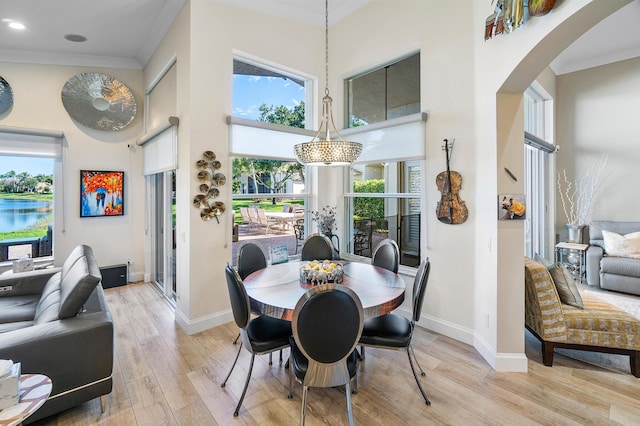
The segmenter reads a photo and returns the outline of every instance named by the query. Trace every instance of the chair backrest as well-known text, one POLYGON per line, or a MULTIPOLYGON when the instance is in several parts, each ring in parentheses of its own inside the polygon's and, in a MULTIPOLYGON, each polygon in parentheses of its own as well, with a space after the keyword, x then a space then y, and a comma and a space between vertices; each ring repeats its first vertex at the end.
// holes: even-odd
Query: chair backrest
POLYGON ((375 248, 372 258, 372 265, 384 268, 397 274, 400 260, 399 257, 399 250, 396 242, 390 239, 385 239, 375 248))
POLYGON ((257 208, 253 208, 249 207, 248 209, 248 213, 249 221, 251 224, 260 224, 257 211, 257 208))
POLYGON ((288 204, 283 204, 283 207, 282 212, 287 213, 291 212, 290 211, 290 205, 288 204))
POLYGON ((250 216, 249 215, 249 209, 246 207, 240 207, 239 209, 243 222, 250 222, 251 220, 250 216))
POLYGON ((264 209, 260 208, 256 210, 259 223, 263 225, 268 225, 269 221, 266 215, 266 213, 264 209))
POLYGON ((240 276, 231 265, 227 264, 225 271, 226 278, 228 289, 234 320, 239 328, 244 329, 247 327, 250 321, 250 306, 248 297, 240 276))
POLYGON ((251 242, 246 242, 238 248, 237 261, 238 274, 242 280, 252 273, 260 269, 263 269, 267 267, 267 261, 263 250, 258 244, 251 242))
POLYGON ((350 289, 341 285, 331 284, 325 284, 310 289, 298 301, 293 315, 292 324, 293 337, 302 354, 308 359, 309 363, 304 382, 306 386, 321 387, 329 387, 349 383, 350 377, 347 367, 346 359, 354 350, 360 338, 362 332, 364 316, 361 302, 357 295, 350 289))
POLYGON ((430 271, 430 262, 429 258, 426 258, 419 267, 414 279, 413 294, 412 303, 413 301, 413 322, 419 321, 421 313, 425 294, 430 271))
POLYGON ((296 237, 297 240, 304 240, 304 219, 298 219, 293 227, 296 237))
POLYGON ((315 233, 307 237, 302 246, 301 253, 301 261, 320 260, 329 260, 333 259, 334 249, 330 239, 321 234, 315 233))

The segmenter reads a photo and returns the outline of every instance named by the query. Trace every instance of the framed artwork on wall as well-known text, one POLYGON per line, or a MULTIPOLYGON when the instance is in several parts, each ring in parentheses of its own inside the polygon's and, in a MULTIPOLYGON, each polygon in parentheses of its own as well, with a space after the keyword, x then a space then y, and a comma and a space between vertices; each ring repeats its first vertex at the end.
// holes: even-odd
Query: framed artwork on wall
POLYGON ((104 171, 80 170, 80 217, 124 216, 124 171, 104 171))
POLYGON ((526 196, 523 194, 502 194, 498 196, 498 220, 524 220, 526 217, 526 196))

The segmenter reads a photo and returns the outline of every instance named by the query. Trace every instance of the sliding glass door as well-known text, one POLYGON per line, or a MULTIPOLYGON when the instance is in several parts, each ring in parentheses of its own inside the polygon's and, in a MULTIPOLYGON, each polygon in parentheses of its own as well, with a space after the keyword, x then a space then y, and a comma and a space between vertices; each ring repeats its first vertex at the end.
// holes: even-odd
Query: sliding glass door
POLYGON ((176 291, 176 280, 175 265, 176 261, 175 226, 176 222, 175 217, 175 170, 159 173, 148 176, 151 199, 151 210, 150 225, 152 253, 152 276, 151 280, 156 284, 168 299, 175 301, 176 291))

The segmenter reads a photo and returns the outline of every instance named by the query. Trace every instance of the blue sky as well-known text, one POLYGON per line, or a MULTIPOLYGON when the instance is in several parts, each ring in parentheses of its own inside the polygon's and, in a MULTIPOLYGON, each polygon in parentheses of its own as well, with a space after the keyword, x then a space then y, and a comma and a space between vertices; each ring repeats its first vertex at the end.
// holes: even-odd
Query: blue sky
MULTIPOLYGON (((233 115, 249 119, 257 119, 259 115, 259 106, 263 103, 270 105, 283 105, 292 108, 305 99, 305 88, 290 80, 277 77, 267 77, 240 75, 235 75, 233 88, 234 110, 233 115)), ((22 157, 8 157, 0 156, 0 174, 13 170, 18 174, 24 172, 34 175, 41 174, 53 174, 54 160, 42 158, 22 157)))
POLYGON ((234 75, 233 86, 233 115, 249 119, 257 119, 259 115, 259 106, 263 103, 270 105, 284 105, 291 108, 303 101, 305 97, 305 88, 290 80, 276 77, 266 77, 242 75, 234 75))
POLYGON ((24 172, 26 172, 32 175, 43 174, 48 175, 53 174, 54 168, 54 160, 50 158, 19 157, 10 157, 0 156, 0 175, 12 170, 18 174, 24 172))

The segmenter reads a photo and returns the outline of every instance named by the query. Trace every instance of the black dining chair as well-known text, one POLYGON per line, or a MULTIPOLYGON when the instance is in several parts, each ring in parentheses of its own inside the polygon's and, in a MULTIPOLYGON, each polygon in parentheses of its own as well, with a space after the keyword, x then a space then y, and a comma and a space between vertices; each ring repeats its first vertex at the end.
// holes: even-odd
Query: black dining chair
MULTIPOLYGON (((252 273, 256 271, 267 267, 267 261, 263 250, 258 244, 249 241, 244 243, 238 248, 237 257, 237 270, 240 277, 243 280, 252 273)), ((240 334, 238 334, 232 344, 236 344, 240 337, 240 334)))
POLYGON ((396 273, 398 272, 399 264, 400 263, 399 250, 397 244, 394 240, 387 238, 382 241, 373 252, 371 264, 375 266, 381 267, 396 273))
POLYGON ((326 284, 309 289, 297 302, 292 321, 293 335, 290 339, 290 369, 289 398, 292 397, 293 378, 303 385, 301 416, 301 425, 305 424, 306 402, 309 387, 329 387, 345 385, 349 424, 353 426, 353 417, 351 405, 351 391, 350 382, 354 379, 354 389, 357 389, 356 375, 357 367, 355 348, 361 335, 363 324, 363 309, 359 298, 352 290, 341 285, 326 284))
POLYGON ((243 280, 249 275, 257 270, 267 268, 267 262, 265 254, 262 248, 257 244, 253 242, 246 242, 238 248, 237 259, 237 270, 240 277, 243 280))
POLYGON ((422 376, 425 376, 424 370, 420 366, 411 345, 412 338, 415 327, 415 322, 419 320, 421 314, 425 292, 430 271, 430 262, 428 258, 421 263, 414 280, 412 299, 413 310, 410 322, 403 316, 391 313, 364 321, 363 329, 359 344, 364 346, 388 349, 406 349, 412 371, 419 389, 427 405, 431 404, 418 378, 414 364, 414 359, 420 370, 422 376))
POLYGON ((296 222, 293 226, 296 238, 296 244, 295 253, 296 255, 298 251, 298 247, 300 247, 304 241, 304 219, 297 219, 296 222))
POLYGON ((251 320, 251 313, 249 299, 241 279, 234 268, 227 264, 225 271, 227 284, 234 320, 240 329, 241 343, 233 364, 221 387, 225 386, 238 360, 241 351, 243 347, 252 354, 249 368, 242 393, 234 412, 234 416, 238 416, 239 411, 247 390, 253 367, 255 356, 273 352, 288 347, 292 331, 290 322, 263 315, 251 320))
POLYGON ((314 233, 307 237, 302 246, 301 253, 301 261, 322 260, 329 260, 333 259, 334 248, 330 239, 324 235, 318 233, 314 233))

